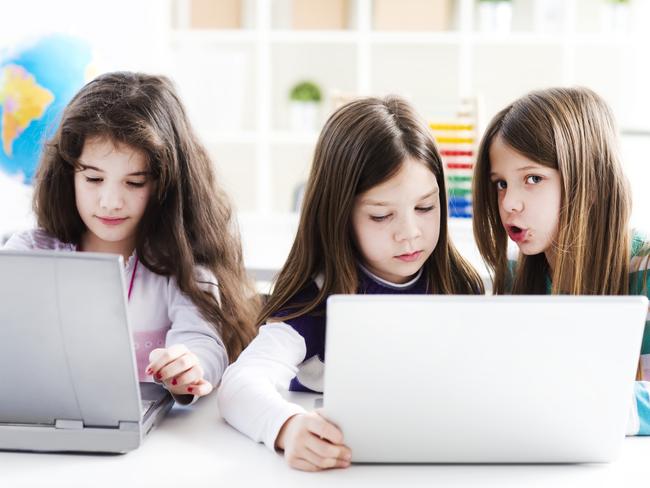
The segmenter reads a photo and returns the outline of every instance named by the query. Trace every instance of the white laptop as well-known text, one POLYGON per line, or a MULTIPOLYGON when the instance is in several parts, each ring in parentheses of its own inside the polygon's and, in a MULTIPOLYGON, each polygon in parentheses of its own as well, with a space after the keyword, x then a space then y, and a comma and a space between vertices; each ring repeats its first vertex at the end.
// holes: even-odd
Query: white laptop
POLYGON ((431 463, 553 463, 606 462, 615 459, 624 438, 648 305, 646 297, 498 296, 349 295, 329 297, 327 304, 327 322, 323 414, 341 428, 347 445, 352 449, 352 462, 431 463))
POLYGON ((145 383, 139 384, 131 335, 128 323, 122 256, 86 253, 0 251, 0 369, 3 378, 0 384, 0 450, 124 452, 137 448, 144 437, 172 406, 173 401, 170 395, 158 385, 145 383))

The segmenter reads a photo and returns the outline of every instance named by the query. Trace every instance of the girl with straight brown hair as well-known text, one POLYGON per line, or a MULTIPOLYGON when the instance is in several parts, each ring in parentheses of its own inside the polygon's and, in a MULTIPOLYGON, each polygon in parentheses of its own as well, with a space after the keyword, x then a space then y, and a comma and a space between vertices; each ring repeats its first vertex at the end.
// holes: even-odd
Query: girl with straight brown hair
MULTIPOLYGON (((630 228, 631 194, 619 158, 616 126, 610 109, 596 93, 584 88, 554 88, 530 93, 502 110, 492 119, 481 142, 473 182, 474 235, 479 249, 492 273, 495 294, 649 295, 648 275, 650 247, 647 238, 630 228), (508 237, 518 246, 519 256, 516 262, 508 260, 508 237)), ((650 383, 637 380, 628 434, 650 434, 650 383)), ((650 322, 646 321, 638 379, 650 380, 650 322)))
POLYGON ((291 390, 322 392, 325 343, 325 301, 331 294, 433 294, 482 294, 483 285, 477 273, 458 253, 449 239, 447 227, 447 206, 442 163, 430 131, 406 101, 396 97, 359 99, 340 108, 327 121, 318 141, 305 195, 297 234, 288 258, 277 279, 272 293, 257 321, 262 326, 257 337, 225 374, 218 393, 220 411, 227 421, 254 440, 283 451, 287 462, 295 468, 312 471, 327 468, 348 466, 351 454, 339 429, 314 412, 308 412, 282 398, 276 388, 280 386, 291 390))
POLYGON ((103 74, 84 86, 67 105, 53 139, 46 144, 37 176, 33 202, 38 228, 12 237, 4 248, 103 252, 121 254, 125 261, 125 280, 128 286, 128 307, 140 380, 161 382, 179 401, 186 403, 207 394, 216 386, 229 362, 234 360, 255 335, 255 322, 259 309, 256 297, 243 268, 240 240, 234 225, 229 201, 215 180, 212 162, 191 127, 183 106, 170 81, 164 77, 125 72, 103 74))

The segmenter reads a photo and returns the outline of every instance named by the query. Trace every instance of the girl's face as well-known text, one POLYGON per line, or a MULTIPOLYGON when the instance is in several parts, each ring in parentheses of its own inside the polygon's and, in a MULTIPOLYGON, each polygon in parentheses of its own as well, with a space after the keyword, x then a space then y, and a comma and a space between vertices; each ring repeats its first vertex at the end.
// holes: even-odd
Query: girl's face
POLYGON ((440 214, 439 191, 435 176, 425 164, 416 160, 407 159, 403 163, 398 173, 388 180, 357 196, 352 213, 352 222, 355 239, 364 260, 363 264, 372 272, 381 278, 394 283, 403 283, 408 281, 422 266, 433 251, 438 241, 440 226, 440 214))
POLYGON ((116 143, 108 139, 95 137, 86 139, 79 162, 81 168, 74 176, 76 204, 79 213, 87 229, 82 242, 85 251, 113 252, 128 256, 134 248, 136 229, 144 213, 152 191, 146 156, 140 151, 124 144, 116 143))
POLYGON ((493 141, 489 149, 490 163, 490 177, 498 196, 499 212, 502 223, 509 236, 518 246, 523 255, 534 255, 544 252, 548 261, 552 266, 554 254, 553 243, 557 237, 561 198, 561 184, 559 171, 532 161, 516 151, 497 136, 493 141))

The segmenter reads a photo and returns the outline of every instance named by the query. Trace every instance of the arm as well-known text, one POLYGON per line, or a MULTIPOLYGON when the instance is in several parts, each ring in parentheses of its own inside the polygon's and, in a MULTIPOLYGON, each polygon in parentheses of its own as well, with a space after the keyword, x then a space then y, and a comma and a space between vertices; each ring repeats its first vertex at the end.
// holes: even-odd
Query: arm
MULTIPOLYGON (((166 347, 182 344, 195 354, 204 373, 203 378, 214 387, 218 384, 224 371, 228 364, 228 357, 225 346, 218 333, 211 324, 204 319, 199 310, 189 298, 179 290, 174 279, 170 279, 168 289, 168 315, 172 325, 166 336, 166 347)), ((204 290, 214 294, 218 302, 218 288, 216 284, 216 279, 212 278, 212 284, 204 284, 204 290)))
POLYGON ((626 435, 650 435, 650 382, 646 381, 636 381, 634 386, 633 399, 626 435))
POLYGON ((35 248, 31 233, 27 232, 23 232, 14 234, 9 238, 2 248, 2 250, 14 250, 18 251, 27 250, 31 250, 35 248))
POLYGON ((278 388, 286 389, 297 371, 297 365, 304 360, 306 352, 305 341, 292 327, 284 323, 272 323, 261 327, 258 335, 231 366, 226 370, 217 394, 220 411, 225 420, 238 430, 257 442, 263 442, 270 450, 275 450, 275 442, 282 425, 293 415, 306 412, 303 408, 287 401, 280 394, 278 388))
MULTIPOLYGON (((228 364, 228 357, 226 349, 218 333, 212 325, 204 319, 200 311, 186 295, 180 291, 174 279, 169 278, 167 293, 167 308, 171 327, 166 336, 166 348, 151 351, 147 373, 153 375, 154 380, 162 383, 173 395, 176 401, 182 404, 194 403, 200 396, 208 395, 219 382, 224 371, 228 364)), ((204 291, 213 294, 218 303, 219 299, 217 281, 212 275, 202 276, 199 269, 197 277, 204 291)))
POLYGON ((315 471, 331 468, 343 468, 350 465, 351 453, 348 447, 343 444, 343 435, 339 429, 315 412, 307 412, 301 407, 282 398, 277 388, 286 389, 297 370, 296 365, 303 361, 306 353, 305 339, 285 322, 263 325, 259 334, 234 364, 229 367, 225 374, 217 394, 220 411, 226 421, 257 442, 264 442, 270 450, 280 449, 284 451, 285 460, 291 467, 307 471, 315 471))

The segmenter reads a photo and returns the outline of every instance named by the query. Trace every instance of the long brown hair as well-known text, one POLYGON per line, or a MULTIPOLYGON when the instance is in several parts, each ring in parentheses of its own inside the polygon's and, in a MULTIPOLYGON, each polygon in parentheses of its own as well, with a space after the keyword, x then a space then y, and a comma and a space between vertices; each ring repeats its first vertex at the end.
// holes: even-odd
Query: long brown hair
POLYGON ((288 258, 277 279, 273 291, 258 320, 258 324, 262 324, 287 305, 294 295, 307 286, 318 273, 323 275, 323 283, 317 296, 308 303, 302 304, 283 320, 311 312, 330 295, 335 293, 352 294, 357 292, 358 284, 357 265, 360 261, 360 255, 354 243, 351 216, 356 196, 387 180, 398 172, 407 157, 422 162, 434 173, 440 192, 440 231, 438 243, 423 267, 430 293, 459 294, 474 294, 483 293, 482 281, 474 269, 459 254, 449 239, 447 228, 447 206, 442 162, 429 129, 418 117, 408 102, 395 96, 383 98, 364 98, 348 103, 336 111, 325 124, 316 146, 313 163, 306 187, 297 235, 288 258))
POLYGON ((587 88, 552 88, 527 94, 498 113, 490 122, 480 145, 473 181, 474 234, 480 252, 494 275, 494 292, 498 294, 510 292, 517 294, 544 294, 547 290, 547 277, 551 279, 553 293, 595 295, 619 295, 628 294, 631 238, 629 230, 631 198, 627 180, 620 164, 615 124, 611 110, 597 94, 587 88), (497 136, 526 158, 559 171, 561 182, 561 205, 557 235, 553 243, 556 256, 552 271, 544 254, 527 256, 520 254, 515 273, 512 277, 507 260, 507 235, 500 218, 496 187, 490 180, 489 149, 497 136))
POLYGON ((136 249, 141 263, 157 274, 174 277, 181 291, 188 295, 206 319, 218 330, 227 349, 230 360, 234 360, 255 335, 254 321, 260 308, 254 290, 244 270, 239 234, 233 219, 229 200, 216 181, 211 160, 192 129, 183 106, 170 81, 166 77, 126 72, 116 72, 100 76, 83 87, 66 107, 56 134, 46 145, 37 175, 33 204, 39 226, 61 241, 78 244, 86 230, 75 204, 74 173, 80 169, 79 160, 85 141, 92 137, 100 137, 141 150, 147 156, 150 175, 155 185, 153 193, 137 230, 136 249), (213 272, 218 281, 220 303, 210 294, 202 291, 194 273, 196 265, 201 265, 213 272))

